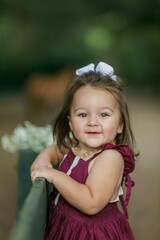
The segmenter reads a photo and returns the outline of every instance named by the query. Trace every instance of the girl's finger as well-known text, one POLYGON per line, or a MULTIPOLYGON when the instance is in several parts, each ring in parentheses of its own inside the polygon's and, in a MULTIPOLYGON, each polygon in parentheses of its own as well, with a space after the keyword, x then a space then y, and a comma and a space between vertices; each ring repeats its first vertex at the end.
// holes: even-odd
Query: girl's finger
POLYGON ((34 170, 31 175, 31 179, 33 183, 36 177, 36 171, 34 170))

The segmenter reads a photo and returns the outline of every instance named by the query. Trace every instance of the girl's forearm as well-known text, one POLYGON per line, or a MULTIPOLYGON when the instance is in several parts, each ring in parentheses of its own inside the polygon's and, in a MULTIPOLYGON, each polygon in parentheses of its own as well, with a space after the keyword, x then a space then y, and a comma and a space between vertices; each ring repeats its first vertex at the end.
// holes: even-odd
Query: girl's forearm
POLYGON ((67 201, 73 206, 83 212, 89 215, 96 214, 99 210, 96 205, 91 191, 87 185, 78 183, 78 182, 73 179, 69 176, 62 172, 53 169, 53 174, 52 181, 53 183, 56 188, 65 199, 67 201))
POLYGON ((60 160, 58 157, 57 148, 57 146, 53 145, 51 146, 46 147, 43 151, 39 152, 41 153, 37 156, 36 161, 39 162, 37 161, 41 162, 39 161, 49 162, 54 166, 59 164, 60 160))
POLYGON ((36 158, 33 163, 31 167, 31 173, 35 170, 41 167, 44 167, 53 168, 53 166, 55 166, 59 164, 60 160, 58 156, 56 146, 52 145, 54 146, 49 146, 42 151, 36 158))
POLYGON ((42 151, 39 155, 38 157, 41 158, 45 159, 49 162, 52 163, 53 166, 58 164, 58 159, 56 155, 56 149, 54 145, 53 146, 49 146, 42 151))

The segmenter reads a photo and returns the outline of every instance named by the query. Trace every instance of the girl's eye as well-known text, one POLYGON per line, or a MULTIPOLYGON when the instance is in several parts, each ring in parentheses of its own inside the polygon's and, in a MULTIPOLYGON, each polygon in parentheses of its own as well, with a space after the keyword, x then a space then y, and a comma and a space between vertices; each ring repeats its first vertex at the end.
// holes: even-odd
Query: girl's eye
POLYGON ((101 113, 100 115, 101 117, 105 117, 110 116, 106 113, 101 113))
POLYGON ((79 116, 82 117, 86 117, 88 115, 85 113, 80 113, 79 116))

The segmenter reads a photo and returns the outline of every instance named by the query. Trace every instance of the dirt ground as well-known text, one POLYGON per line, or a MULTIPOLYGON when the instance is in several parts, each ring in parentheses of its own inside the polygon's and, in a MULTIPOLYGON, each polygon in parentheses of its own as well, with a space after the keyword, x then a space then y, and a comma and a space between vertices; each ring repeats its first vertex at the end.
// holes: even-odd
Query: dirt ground
MULTIPOLYGON (((132 194, 128 209, 129 213, 129 221, 133 231, 136 240, 157 240, 160 236, 160 181, 159 179, 160 163, 159 151, 160 147, 160 101, 149 97, 142 97, 132 95, 132 97, 128 97, 133 129, 137 142, 138 149, 140 152, 140 157, 136 164, 136 171, 131 176, 135 182, 135 186, 132 191, 132 194)), ((16 217, 17 201, 17 157, 19 156, 4 151, 0 145, 0 240, 4 240, 8 239, 16 217)), ((29 107, 25 98, 21 93, 10 94, 0 94, 0 137, 7 133, 11 133, 18 123, 22 123, 26 120, 35 119, 30 115, 32 111, 28 111, 29 107)), ((47 117, 43 118, 40 113, 33 123, 45 123, 47 117)))

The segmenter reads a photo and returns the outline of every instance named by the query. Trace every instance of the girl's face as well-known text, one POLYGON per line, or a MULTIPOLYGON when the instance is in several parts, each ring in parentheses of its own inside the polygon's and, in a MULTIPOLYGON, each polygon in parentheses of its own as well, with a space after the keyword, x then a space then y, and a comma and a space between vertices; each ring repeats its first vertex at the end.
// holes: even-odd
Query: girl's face
POLYGON ((70 111, 69 122, 70 127, 79 143, 79 147, 87 151, 93 148, 98 148, 96 147, 102 146, 106 143, 109 143, 113 141, 118 133, 121 133, 123 129, 123 123, 121 123, 121 119, 120 115, 119 106, 116 100, 112 94, 106 90, 100 88, 87 85, 78 89, 74 96, 70 111))

